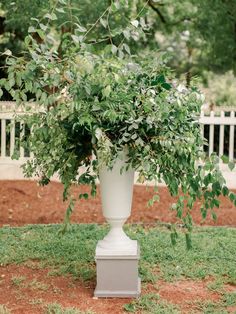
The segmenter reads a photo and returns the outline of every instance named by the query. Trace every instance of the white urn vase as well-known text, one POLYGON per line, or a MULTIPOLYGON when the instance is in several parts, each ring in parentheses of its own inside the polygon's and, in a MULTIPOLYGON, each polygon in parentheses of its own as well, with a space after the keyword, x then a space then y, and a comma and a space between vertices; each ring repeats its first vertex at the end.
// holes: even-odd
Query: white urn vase
POLYGON ((111 171, 105 166, 100 169, 99 174, 103 214, 105 218, 110 225, 110 230, 103 240, 99 241, 99 247, 106 250, 113 251, 129 251, 137 249, 137 242, 130 239, 125 233, 122 226, 129 217, 131 213, 132 201, 134 178, 134 169, 126 169, 127 154, 123 150, 118 156, 111 171))
POLYGON ((123 229, 123 225, 130 215, 131 211, 134 177, 134 169, 126 169, 127 154, 123 151, 119 155, 110 171, 107 167, 101 167, 99 173, 100 184, 103 214, 110 226, 110 230, 103 240, 98 241, 95 257, 97 273, 97 285, 94 293, 95 297, 139 297, 141 289, 140 279, 138 275, 139 247, 136 240, 131 240, 126 234, 123 229))

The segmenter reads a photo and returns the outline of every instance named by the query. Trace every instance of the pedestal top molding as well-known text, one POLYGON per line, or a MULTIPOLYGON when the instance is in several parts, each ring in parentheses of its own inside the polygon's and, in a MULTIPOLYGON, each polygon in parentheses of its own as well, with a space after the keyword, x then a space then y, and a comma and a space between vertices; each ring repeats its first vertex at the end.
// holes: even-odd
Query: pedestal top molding
POLYGON ((96 249, 96 260, 97 258, 108 259, 113 259, 111 258, 118 259, 122 259, 126 258, 133 259, 139 259, 140 255, 140 251, 139 246, 136 240, 131 241, 133 242, 133 244, 131 248, 130 245, 127 249, 126 247, 120 248, 118 251, 115 247, 112 251, 112 249, 107 249, 102 247, 102 239, 100 242, 99 240, 96 249))

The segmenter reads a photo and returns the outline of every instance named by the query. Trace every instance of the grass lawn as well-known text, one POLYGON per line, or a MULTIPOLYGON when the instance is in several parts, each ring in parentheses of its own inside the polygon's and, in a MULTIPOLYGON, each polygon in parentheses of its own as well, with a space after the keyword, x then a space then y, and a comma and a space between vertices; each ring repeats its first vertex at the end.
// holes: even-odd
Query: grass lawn
MULTIPOLYGON (((182 282, 205 282, 208 291, 217 293, 220 297, 214 302, 208 299, 202 300, 191 300, 191 313, 236 313, 236 229, 217 227, 199 227, 194 229, 192 236, 193 249, 186 250, 184 234, 179 229, 179 238, 176 246, 172 246, 168 229, 164 227, 146 227, 142 225, 128 225, 126 230, 130 237, 139 241, 141 248, 140 275, 141 275, 143 292, 141 297, 123 305, 123 310, 128 312, 143 313, 182 313, 180 305, 169 301, 158 292, 158 284, 171 285, 182 282), (233 289, 227 290, 228 285, 233 289)), ((0 269, 12 264, 29 266, 32 261, 37 261, 37 267, 42 269, 46 268, 50 270, 48 276, 70 276, 74 279, 83 283, 96 281, 96 272, 94 258, 95 247, 98 240, 103 238, 107 231, 107 227, 94 224, 81 224, 79 225, 72 225, 69 231, 63 235, 59 233, 61 225, 33 225, 15 228, 9 227, 0 228, 0 269)), ((60 303, 47 304, 44 310, 44 314, 79 313, 92 313, 73 308, 63 308, 60 303)), ((12 285, 19 288, 24 284, 25 276, 18 275, 11 278, 12 285)), ((31 282, 31 287, 43 291, 49 289, 45 283, 31 282)), ((10 306, 3 303, 0 307, 0 314, 10 313, 10 306)))

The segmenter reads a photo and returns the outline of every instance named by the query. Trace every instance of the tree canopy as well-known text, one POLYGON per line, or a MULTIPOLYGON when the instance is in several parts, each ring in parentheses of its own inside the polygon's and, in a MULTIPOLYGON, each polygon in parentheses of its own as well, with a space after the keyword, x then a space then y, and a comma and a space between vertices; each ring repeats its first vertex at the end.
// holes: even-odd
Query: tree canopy
MULTIPOLYGON (((172 57, 170 63, 179 75, 186 74, 187 84, 192 75, 204 75, 204 71, 212 71, 216 73, 224 73, 232 69, 236 74, 236 2, 232 0, 181 0, 177 1, 169 0, 123 0, 117 1, 99 0, 91 4, 89 0, 78 1, 74 0, 33 0, 16 1, 2 0, 0 6, 0 51, 5 52, 8 48, 16 55, 21 54, 25 47, 24 39, 30 29, 33 38, 38 37, 38 41, 43 40, 40 36, 40 29, 44 30, 47 25, 47 20, 53 20, 53 31, 58 33, 58 48, 63 54, 63 45, 68 45, 70 41, 80 42, 80 36, 84 36, 97 19, 98 22, 87 37, 87 43, 92 44, 92 51, 104 51, 108 45, 113 44, 112 49, 122 55, 122 49, 128 51, 132 54, 146 54, 153 55, 158 50, 168 51, 172 57), (111 3, 113 7, 113 12, 105 10, 111 3), (142 32, 136 27, 142 25, 142 32), (77 23, 77 29, 73 26, 77 23)), ((1 54, 0 63, 3 67, 5 60, 5 56, 1 54)), ((0 71, 1 76, 4 76, 4 71, 0 71)))

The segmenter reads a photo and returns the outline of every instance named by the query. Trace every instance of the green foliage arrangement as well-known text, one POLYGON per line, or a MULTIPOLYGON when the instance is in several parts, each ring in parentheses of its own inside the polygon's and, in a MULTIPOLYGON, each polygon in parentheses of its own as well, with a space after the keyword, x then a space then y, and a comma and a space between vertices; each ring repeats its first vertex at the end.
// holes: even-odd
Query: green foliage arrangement
MULTIPOLYGON (((34 156, 24 167, 25 176, 38 175, 42 184, 47 184, 56 172, 64 185, 64 200, 70 196, 70 188, 72 184, 90 184, 92 196, 96 194, 96 182, 101 164, 111 168, 121 150, 126 149, 128 155, 127 168, 131 167, 139 173, 139 181, 164 181, 172 195, 177 196, 183 191, 177 202, 171 206, 178 218, 182 220, 187 230, 186 234, 187 244, 191 246, 189 233, 192 227, 191 211, 195 202, 200 200, 202 204, 201 211, 204 219, 209 211, 215 219, 214 207, 219 207, 219 195, 228 195, 236 205, 236 196, 228 190, 218 166, 218 157, 213 155, 202 163, 204 156, 202 149, 204 140, 201 135, 198 119, 203 98, 199 91, 193 85, 188 88, 179 85, 170 69, 166 65, 166 56, 161 54, 151 60, 143 59, 139 56, 130 54, 130 48, 125 42, 125 36, 120 29, 121 42, 115 46, 113 41, 97 54, 92 43, 86 42, 87 34, 99 25, 104 23, 104 17, 111 11, 113 15, 119 9, 113 2, 87 30, 77 23, 75 34, 69 37, 64 35, 63 49, 59 49, 57 38, 49 24, 57 18, 56 11, 45 15, 46 23, 29 29, 29 34, 24 41, 27 49, 22 57, 14 57, 7 51, 8 78, 0 81, 2 88, 6 89, 19 104, 26 102, 34 104, 34 111, 25 116, 25 120, 31 130, 31 134, 25 144, 34 156), (42 40, 35 39, 31 32, 38 34, 42 40)), ((136 19, 130 22, 130 28, 142 32, 138 27, 140 22, 136 19)), ((72 197, 67 213, 71 213, 75 201, 72 197)), ((158 191, 155 191, 149 205, 158 199, 158 191)), ((172 234, 172 242, 175 243, 177 235, 174 228, 172 234)), ((88 198, 88 194, 80 194, 78 198, 88 198)))

